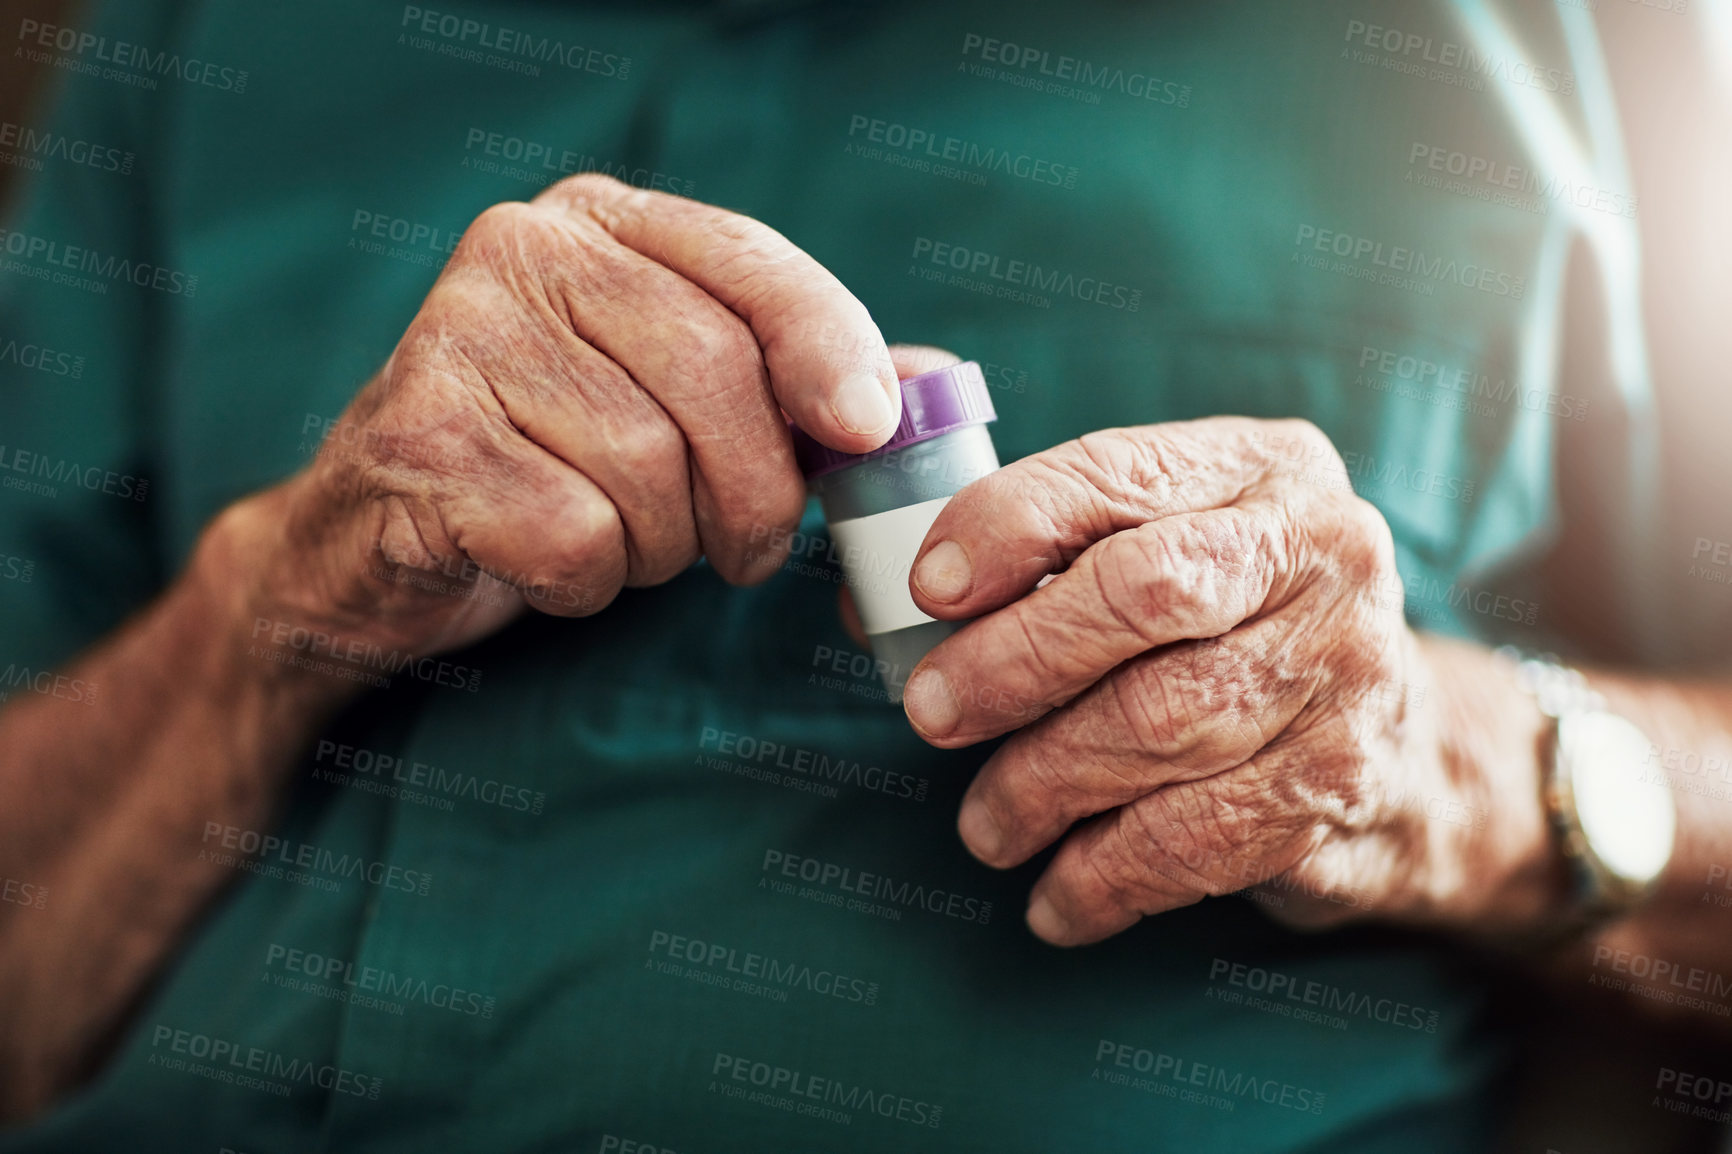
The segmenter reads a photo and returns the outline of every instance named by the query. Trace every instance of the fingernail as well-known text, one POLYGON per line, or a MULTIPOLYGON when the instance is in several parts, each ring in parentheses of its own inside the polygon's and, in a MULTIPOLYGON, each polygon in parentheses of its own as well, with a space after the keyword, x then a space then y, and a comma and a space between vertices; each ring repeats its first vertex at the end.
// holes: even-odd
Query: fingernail
POLYGON ((1062 917, 1050 901, 1043 895, 1036 894, 1031 900, 1026 915, 1026 923, 1037 936, 1056 944, 1062 944, 1070 940, 1071 928, 1067 920, 1062 917))
POLYGON ((946 677, 938 669, 928 668, 916 672, 904 688, 903 699, 906 714, 917 729, 928 736, 943 737, 955 729, 961 718, 960 707, 946 677))
POLYGON ((886 432, 895 415, 884 386, 875 376, 863 373, 851 376, 844 380, 832 401, 833 412, 839 424, 850 433, 865 436, 886 432))
POLYGON ((959 833, 965 844, 976 857, 989 864, 995 862, 1002 850, 1004 840, 1002 832, 985 803, 978 798, 970 795, 963 801, 958 821, 959 833))
POLYGON ((948 603, 958 600, 967 593, 972 584, 972 568, 966 551, 955 541, 946 539, 930 549, 920 560, 915 571, 915 581, 922 593, 937 602, 948 603))

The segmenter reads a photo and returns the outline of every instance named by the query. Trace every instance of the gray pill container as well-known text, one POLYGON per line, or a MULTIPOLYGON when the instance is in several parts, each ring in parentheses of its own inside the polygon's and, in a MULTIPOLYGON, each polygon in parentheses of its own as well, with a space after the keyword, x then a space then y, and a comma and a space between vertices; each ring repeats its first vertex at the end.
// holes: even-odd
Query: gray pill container
POLYGON ((986 425, 997 417, 979 364, 967 362, 902 380, 903 415, 895 433, 879 450, 861 456, 836 452, 794 428, 796 455, 811 492, 818 497, 840 562, 867 634, 890 702, 899 704, 907 678, 924 655, 964 623, 935 620, 917 609, 909 589, 910 569, 929 528, 951 496, 1000 465, 986 425))

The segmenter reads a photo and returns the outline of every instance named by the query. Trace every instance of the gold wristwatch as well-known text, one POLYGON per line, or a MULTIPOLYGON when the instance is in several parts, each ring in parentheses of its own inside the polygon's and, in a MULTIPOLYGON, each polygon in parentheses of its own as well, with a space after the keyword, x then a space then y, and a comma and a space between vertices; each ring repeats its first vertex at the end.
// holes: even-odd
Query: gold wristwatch
POLYGON ((1497 652, 1515 663, 1518 679, 1552 723, 1544 770, 1544 800, 1549 820, 1572 875, 1575 904, 1570 928, 1582 933, 1633 911, 1653 892, 1673 853, 1676 827, 1676 805, 1664 772, 1653 759, 1654 745, 1637 725, 1610 710, 1604 697, 1589 686, 1581 672, 1505 647, 1497 652))

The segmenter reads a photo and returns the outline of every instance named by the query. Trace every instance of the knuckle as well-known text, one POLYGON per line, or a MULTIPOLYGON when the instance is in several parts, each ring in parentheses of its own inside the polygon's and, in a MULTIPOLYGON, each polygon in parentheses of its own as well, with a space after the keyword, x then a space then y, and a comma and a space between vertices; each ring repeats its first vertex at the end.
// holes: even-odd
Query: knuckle
POLYGON ((424 501, 409 501, 398 495, 376 497, 381 511, 381 524, 376 547, 381 558, 388 564, 424 570, 445 566, 451 561, 454 551, 445 540, 436 512, 424 501))
MULTIPOLYGON (((574 244, 571 222, 542 204, 509 201, 497 203, 484 210, 465 232, 442 277, 478 293, 488 290, 475 288, 476 282, 493 282, 492 294, 505 294, 506 300, 521 300, 534 294, 547 295, 549 283, 561 283, 583 275, 587 266, 573 258, 583 250, 574 244)), ((493 308, 482 308, 469 318, 468 335, 485 339, 497 337, 498 320, 493 308)))
POLYGON ((600 172, 585 172, 566 177, 552 185, 537 199, 544 197, 568 205, 577 206, 610 199, 636 190, 611 176, 600 172))
POLYGON ((586 172, 569 176, 549 186, 534 198, 532 203, 560 216, 568 221, 587 221, 610 233, 620 227, 630 215, 643 213, 656 194, 633 186, 601 172, 586 172))
POLYGON ((1264 872, 1256 855, 1241 836, 1240 821, 1232 807, 1208 789, 1197 786, 1157 796, 1154 804, 1137 807, 1137 815, 1174 876, 1190 879, 1188 885, 1208 896, 1222 896, 1263 880, 1264 872))
MULTIPOLYGON (((500 296, 492 284, 483 285, 480 277, 458 288, 443 280, 436 285, 397 343, 378 380, 383 398, 398 403, 396 411, 402 416, 405 393, 419 406, 473 392, 473 385, 483 377, 477 360, 486 347, 477 337, 486 333, 496 342, 501 330, 512 331, 511 303, 500 296), (455 387, 459 381, 466 387, 462 391, 455 387)), ((479 241, 470 245, 468 260, 472 261, 479 241)), ((414 414, 420 418, 427 413, 419 407, 414 414)))
POLYGON ((1175 757, 1186 748, 1195 729, 1195 717, 1174 680, 1160 674, 1153 663, 1142 665, 1108 681, 1111 705, 1114 711, 1137 737, 1139 747, 1164 760, 1175 757))
POLYGON ((756 394, 761 391, 766 376, 763 352, 751 330, 733 314, 716 304, 705 319, 680 327, 676 346, 670 350, 673 372, 685 381, 712 382, 716 392, 725 393, 748 387, 756 394))
POLYGON ((1039 825, 1044 815, 1055 812, 1063 816, 1074 810, 1076 789, 1055 760, 1036 751, 1025 751, 983 791, 982 798, 991 814, 1006 832, 1025 830, 1039 825))
POLYGON ((773 228, 754 218, 738 213, 723 210, 718 212, 713 223, 714 231, 734 249, 737 258, 751 260, 782 259, 794 246, 773 228))
POLYGON ((683 473, 687 446, 684 436, 671 420, 656 414, 649 414, 635 420, 608 438, 608 450, 613 456, 620 472, 633 482, 651 482, 679 477, 683 473))
POLYGON ((814 265, 804 253, 773 228, 751 217, 725 210, 715 209, 709 215, 705 225, 717 241, 715 248, 720 257, 713 269, 713 275, 736 288, 748 303, 748 307, 755 307, 781 278, 772 274, 814 265))
POLYGON ((459 253, 470 258, 481 256, 498 256, 517 249, 523 230, 540 226, 544 223, 544 213, 526 202, 507 201, 497 203, 482 211, 468 227, 459 245, 459 253))
POLYGON ((1185 703, 1185 716, 1190 721, 1182 735, 1187 747, 1174 757, 1182 757, 1192 773, 1229 769, 1255 754, 1274 735, 1264 726, 1265 710, 1305 692, 1307 674, 1254 658, 1239 646, 1212 640, 1191 645, 1180 651, 1179 672, 1171 678, 1174 697, 1185 703))
POLYGON ((1083 435, 1067 443, 1049 457, 1050 466, 1070 480, 1079 491, 1077 495, 1085 499, 1090 492, 1113 496, 1124 487, 1128 443, 1118 430, 1100 430, 1083 435))
POLYGON ((1336 572, 1342 581, 1355 588, 1384 589, 1391 575, 1396 573, 1393 536, 1384 516, 1371 502, 1351 493, 1342 493, 1327 503, 1320 520, 1307 519, 1307 531, 1325 568, 1336 572))
POLYGON ((1321 428, 1309 419, 1294 417, 1277 421, 1282 433, 1304 447, 1313 458, 1323 462, 1330 462, 1341 465, 1341 458, 1333 442, 1321 428))
POLYGON ((1329 489, 1350 489, 1346 467, 1332 440, 1315 423, 1303 418, 1284 418, 1277 420, 1258 421, 1251 424, 1247 442, 1253 457, 1261 461, 1265 471, 1298 482, 1306 482, 1329 489))
POLYGON ((1361 551, 1365 560, 1379 567, 1394 569, 1394 547, 1393 536, 1386 518, 1372 502, 1355 495, 1349 500, 1346 516, 1352 538, 1361 551))
POLYGON ((1235 556, 1223 561, 1237 583, 1233 586, 1246 598, 1240 607, 1244 616, 1249 617, 1285 595, 1305 575, 1306 559, 1303 547, 1306 539, 1299 529, 1297 508, 1285 502, 1276 502, 1256 513, 1236 513, 1231 518, 1233 544, 1225 545, 1235 556))
POLYGON ((1129 443, 1120 429, 1105 429, 1085 433, 1068 444, 1066 457, 1072 469, 1080 476, 1099 482, 1109 482, 1121 475, 1127 462, 1129 443))
POLYGON ((1087 462, 1087 473, 1097 488, 1111 496, 1158 493, 1174 486, 1176 478, 1161 439, 1145 430, 1110 428, 1085 434, 1074 442, 1078 459, 1087 462))
POLYGON ((1151 521, 1116 536, 1124 547, 1100 551, 1102 563, 1097 574, 1100 596, 1123 626, 1134 631, 1152 645, 1174 635, 1195 639, 1215 636, 1232 629, 1264 603, 1287 553, 1269 520, 1228 509, 1200 517, 1151 521))
POLYGON ((544 601, 566 605, 580 613, 593 612, 609 601, 623 584, 626 568, 622 526, 612 505, 600 497, 586 497, 568 502, 556 512, 539 520, 542 546, 538 560, 522 575, 514 575, 516 584, 532 594, 532 601, 540 607, 544 601), (540 589, 547 591, 542 597, 533 597, 540 589))
MULTIPOLYGON (((1120 819, 1107 823, 1102 833, 1081 857, 1081 895, 1090 904, 1116 910, 1137 911, 1140 902, 1151 894, 1151 846, 1147 841, 1140 821, 1120 819)), ((1132 814, 1133 810, 1127 809, 1121 813, 1132 814)))
POLYGON ((440 374, 425 374, 404 380, 362 421, 345 428, 341 438, 331 446, 329 461, 361 491, 372 494, 415 493, 436 500, 455 496, 455 491, 475 480, 509 472, 511 461, 497 429, 458 391, 440 387, 440 374))
POLYGON ((1113 527, 1110 511, 1101 502, 1090 499, 1085 485, 1079 485, 1077 471, 1062 452, 1048 452, 1011 465, 1016 475, 1006 478, 989 513, 994 517, 1002 514, 1016 519, 1018 539, 1040 542, 1049 554, 1046 560, 1050 571, 1067 566, 1091 543, 1109 535, 1113 527))
POLYGON ((1185 632, 1192 631, 1199 610, 1205 606, 1209 580, 1206 566, 1199 565, 1192 553, 1193 534, 1176 532, 1163 522, 1155 520, 1122 535, 1126 549, 1103 550, 1101 595, 1121 621, 1149 639, 1148 622, 1159 616, 1172 620, 1185 632))
POLYGON ((871 324, 868 312, 823 266, 770 226, 751 218, 729 213, 717 220, 710 229, 721 241, 716 247, 721 253, 710 274, 724 286, 742 312, 770 322, 767 338, 769 348, 777 353, 798 348, 805 355, 820 347, 824 326, 840 318, 862 328, 871 324))
POLYGON ((597 553, 617 546, 621 527, 617 512, 609 501, 598 495, 587 495, 566 503, 557 516, 550 519, 554 529, 552 540, 573 555, 593 557, 597 553))

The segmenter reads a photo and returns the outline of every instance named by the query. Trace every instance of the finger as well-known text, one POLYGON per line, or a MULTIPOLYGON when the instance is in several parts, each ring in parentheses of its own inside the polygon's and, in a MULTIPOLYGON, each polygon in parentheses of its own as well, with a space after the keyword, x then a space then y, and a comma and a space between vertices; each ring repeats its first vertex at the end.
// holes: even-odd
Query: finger
POLYGON ((541 398, 558 397, 544 406, 559 415, 542 423, 535 414, 518 427, 584 472, 610 499, 622 520, 628 561, 627 586, 651 586, 667 581, 692 564, 705 549, 692 501, 693 481, 687 440, 675 421, 622 367, 581 341, 569 357, 574 366, 563 382, 547 379, 537 391, 541 398))
POLYGON ((554 615, 579 616, 594 613, 610 602, 623 585, 628 569, 623 526, 611 500, 588 477, 519 433, 498 414, 477 413, 473 419, 442 419, 437 429, 415 429, 420 410, 398 414, 398 406, 419 406, 421 399, 389 397, 372 416, 374 428, 400 430, 385 442, 410 447, 370 466, 356 482, 380 497, 383 525, 360 527, 377 538, 386 563, 449 573, 469 565, 524 594, 530 606, 554 615))
POLYGON ((1118 665, 1148 650, 1180 640, 1219 636, 1280 600, 1290 573, 1299 568, 1283 530, 1287 518, 1271 505, 1258 503, 1166 516, 1114 534, 1085 551, 1065 573, 1026 596, 965 626, 929 653, 911 677, 903 699, 910 722, 925 740, 947 749, 983 740, 1026 723, 1031 716, 1072 699, 1118 665))
POLYGON ((1281 771, 1252 763, 1232 774, 1169 787, 1104 815, 1079 828, 1064 842, 1031 892, 1026 922, 1036 935, 1057 946, 1076 946, 1098 941, 1126 929, 1142 918, 1249 887, 1279 874, 1300 860, 1316 841, 1316 833, 1303 819, 1272 817, 1266 780, 1281 771))
POLYGON ((826 269, 768 225, 725 210, 655 191, 638 189, 594 173, 560 182, 537 199, 597 222, 625 246, 687 278, 748 323, 764 356, 775 398, 798 426, 828 446, 846 452, 866 452, 883 444, 900 418, 900 391, 886 344, 866 308, 826 269))
POLYGON ((1324 436, 1305 422, 1267 422, 1232 416, 1188 422, 1099 431, 1019 461, 971 484, 949 502, 929 530, 911 575, 911 588, 918 607, 932 616, 950 620, 977 616, 1023 595, 1047 574, 1057 572, 1100 539, 1154 519, 1226 506, 1285 466, 1270 448, 1271 428, 1282 430, 1281 438, 1318 442, 1319 451, 1333 452, 1324 436))
MULTIPOLYGON (((764 542, 783 542, 805 506, 805 494, 786 425, 767 385, 758 342, 743 321, 693 283, 615 241, 596 222, 560 214, 544 205, 504 205, 488 210, 464 236, 490 266, 509 270, 501 279, 509 291, 542 311, 547 331, 574 334, 626 371, 646 397, 635 405, 639 438, 602 445, 616 472, 662 473, 660 480, 638 482, 647 495, 667 497, 667 457, 689 450, 694 473, 669 516, 692 512, 699 546, 723 578, 737 582, 761 580, 779 568, 783 551, 764 542), (646 406, 653 403, 670 417, 682 440, 676 448, 664 427, 650 423, 646 406), (535 283, 527 289, 509 278, 518 271, 535 283)), ((554 388, 577 389, 572 382, 552 382, 554 388)))
POLYGON ((624 526, 628 585, 652 585, 669 579, 697 559, 701 545, 693 514, 686 439, 667 412, 621 367, 562 324, 540 324, 524 318, 513 287, 503 281, 478 284, 472 280, 462 286, 460 299, 444 293, 439 307, 470 316, 475 331, 489 332, 496 338, 464 349, 464 357, 519 432, 592 480, 614 505, 624 526))
POLYGON ((502 500, 484 501, 467 494, 442 513, 455 528, 454 540, 483 570, 522 591, 530 607, 555 616, 588 616, 609 605, 626 582, 628 568, 624 543, 625 530, 611 499, 580 473, 565 469, 559 482, 552 482, 536 500, 510 507, 502 500))
POLYGON ((902 380, 961 363, 961 357, 946 350, 931 346, 896 344, 888 348, 898 379, 902 380))
POLYGON ((1318 690, 1315 663, 1287 655, 1284 624, 1268 618, 1214 641, 1173 646, 1131 661, 1060 710, 1012 736, 980 769, 962 801, 957 830, 972 853, 985 863, 1002 869, 1017 865, 1058 839, 1074 822, 1131 802, 1166 785, 1208 777, 1244 764, 1287 729, 1318 690))

